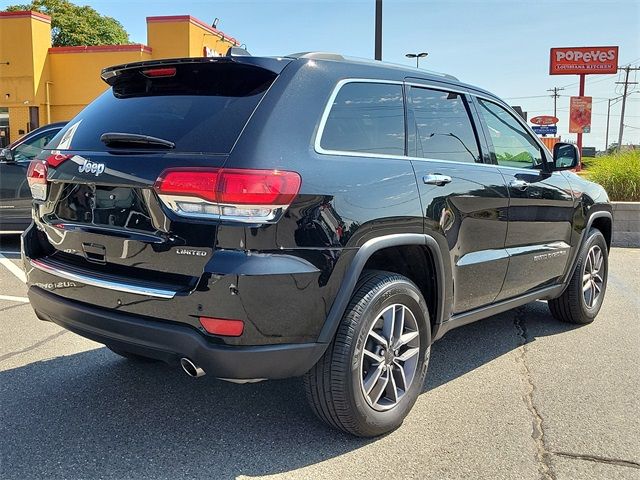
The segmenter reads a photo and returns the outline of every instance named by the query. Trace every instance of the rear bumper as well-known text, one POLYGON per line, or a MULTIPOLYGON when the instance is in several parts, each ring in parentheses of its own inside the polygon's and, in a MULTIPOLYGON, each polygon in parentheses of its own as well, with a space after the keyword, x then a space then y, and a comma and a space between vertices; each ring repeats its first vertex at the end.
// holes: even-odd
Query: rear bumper
POLYGON ((100 343, 161 360, 176 365, 181 357, 188 357, 208 374, 219 378, 242 379, 286 378, 302 375, 312 367, 324 353, 327 345, 318 343, 287 344, 233 347, 211 343, 195 329, 186 325, 178 325, 96 307, 62 298, 32 285, 28 293, 31 304, 40 319, 54 322, 66 329, 100 343))

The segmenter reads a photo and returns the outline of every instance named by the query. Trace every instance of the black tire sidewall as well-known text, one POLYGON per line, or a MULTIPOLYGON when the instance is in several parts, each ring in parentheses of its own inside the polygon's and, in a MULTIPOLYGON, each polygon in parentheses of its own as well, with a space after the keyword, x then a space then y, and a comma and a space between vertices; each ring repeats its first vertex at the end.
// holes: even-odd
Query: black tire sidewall
POLYGON ((372 299, 367 302, 359 316, 354 337, 354 341, 350 349, 348 376, 346 384, 348 398, 357 423, 362 426, 366 426, 367 431, 374 434, 381 433, 391 430, 400 425, 412 407, 422 389, 429 361, 431 337, 430 332, 430 324, 424 299, 418 289, 410 281, 399 279, 386 284, 377 291, 372 299), (379 411, 372 408, 365 399, 360 384, 360 365, 363 353, 363 347, 370 329, 378 314, 384 309, 392 304, 401 304, 409 308, 415 317, 420 331, 420 350, 417 370, 411 386, 396 406, 386 411, 379 411))

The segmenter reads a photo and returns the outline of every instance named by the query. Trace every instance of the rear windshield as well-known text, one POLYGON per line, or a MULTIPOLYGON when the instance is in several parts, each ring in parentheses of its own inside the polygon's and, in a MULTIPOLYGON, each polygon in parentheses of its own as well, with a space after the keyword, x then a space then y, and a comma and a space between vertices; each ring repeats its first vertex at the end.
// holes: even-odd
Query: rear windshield
MULTIPOLYGON (((276 77, 274 73, 264 69, 248 65, 216 63, 206 64, 193 63, 175 66, 176 74, 168 77, 149 77, 143 73, 144 68, 125 72, 117 77, 112 87, 79 113, 49 144, 49 149, 68 150, 111 151, 126 149, 106 145, 100 140, 101 134, 109 132, 141 134, 164 139, 175 143, 174 151, 196 153, 229 153, 249 118, 266 91, 276 77)), ((152 145, 144 149, 154 149, 152 145)))

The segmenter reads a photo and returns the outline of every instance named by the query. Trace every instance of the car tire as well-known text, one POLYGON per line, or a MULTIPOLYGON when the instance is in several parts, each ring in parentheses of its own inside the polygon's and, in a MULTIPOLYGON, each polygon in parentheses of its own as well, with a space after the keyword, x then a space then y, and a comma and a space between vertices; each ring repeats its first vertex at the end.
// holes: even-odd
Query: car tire
POLYGON ((553 316, 560 321, 576 324, 587 324, 592 322, 598 314, 603 302, 607 285, 608 269, 608 248, 603 234, 598 229, 591 229, 585 242, 580 250, 575 270, 567 287, 560 297, 548 301, 549 308, 553 316))
POLYGON ((144 363, 151 362, 156 362, 157 360, 130 352, 119 348, 107 345, 106 347, 114 353, 120 356, 132 361, 144 363))
POLYGON ((311 408, 318 417, 331 426, 360 437, 374 437, 391 431, 400 426, 421 392, 428 365, 431 341, 430 321, 426 303, 418 287, 403 275, 383 271, 366 271, 361 277, 332 342, 321 359, 304 377, 305 390, 311 408))

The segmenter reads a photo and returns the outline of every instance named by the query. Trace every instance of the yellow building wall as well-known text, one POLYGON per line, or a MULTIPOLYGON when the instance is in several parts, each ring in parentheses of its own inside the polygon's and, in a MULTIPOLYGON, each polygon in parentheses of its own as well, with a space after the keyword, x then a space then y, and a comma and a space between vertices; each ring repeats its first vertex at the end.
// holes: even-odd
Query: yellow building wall
POLYGON ((153 59, 189 57, 200 57, 205 56, 204 47, 208 47, 210 55, 219 56, 226 54, 229 48, 239 44, 235 39, 215 29, 203 22, 188 15, 180 15, 177 16, 147 17, 147 43, 153 50, 153 59))
POLYGON ((9 141, 13 141, 20 137, 20 129, 24 132, 28 131, 29 115, 28 106, 35 106, 40 107, 44 99, 42 92, 41 85, 48 80, 47 55, 51 42, 49 17, 32 12, 0 12, 0 107, 8 107, 9 113, 10 132, 9 141))
POLYGON ((52 48, 49 55, 50 59, 51 83, 50 87, 51 113, 51 122, 69 120, 109 87, 100 77, 101 70, 108 66, 151 59, 151 52, 147 47, 140 45, 122 46, 78 47, 70 47, 52 48))
POLYGON ((189 49, 189 23, 182 21, 151 21, 147 20, 147 43, 152 49, 152 54, 154 59, 170 58, 177 58, 186 56, 189 49))

